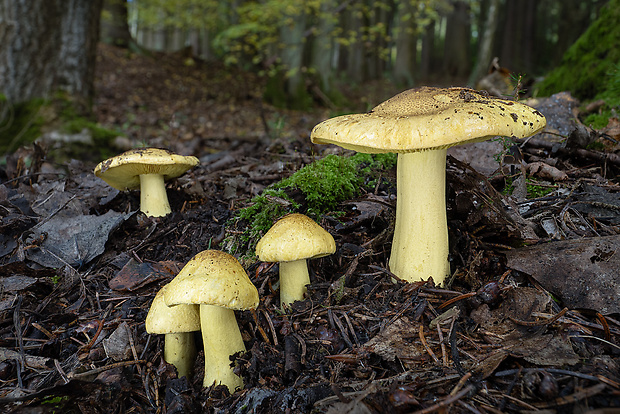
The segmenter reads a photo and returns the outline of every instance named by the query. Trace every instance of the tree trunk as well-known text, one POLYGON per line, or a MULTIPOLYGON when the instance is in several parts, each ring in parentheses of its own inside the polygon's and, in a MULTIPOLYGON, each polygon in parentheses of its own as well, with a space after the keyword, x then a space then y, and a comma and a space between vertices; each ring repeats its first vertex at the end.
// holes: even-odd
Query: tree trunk
POLYGON ((416 34, 415 11, 409 1, 400 3, 397 16, 397 24, 398 28, 396 42, 396 56, 394 64, 393 73, 394 79, 396 83, 410 88, 414 82, 413 76, 415 72, 417 51, 416 46, 417 37, 416 34))
POLYGON ((305 42, 304 37, 306 21, 306 17, 303 10, 299 10, 297 14, 284 16, 284 19, 290 19, 291 24, 284 24, 280 29, 280 40, 284 46, 281 55, 282 63, 286 72, 287 70, 286 81, 286 88, 289 95, 295 101, 298 96, 305 93, 305 88, 302 70, 303 55, 305 42))
POLYGON ((320 10, 320 14, 318 22, 318 30, 312 46, 311 65, 316 71, 320 80, 320 88, 324 93, 329 94, 331 90, 331 85, 333 77, 332 61, 333 53, 333 31, 335 27, 337 19, 333 14, 337 3, 333 0, 326 0, 321 3, 320 10))
POLYGON ((421 54, 419 66, 419 75, 421 79, 428 79, 433 69, 433 64, 435 32, 435 23, 433 20, 426 28, 422 40, 421 54))
POLYGON ((463 1, 453 1, 453 11, 447 16, 446 31, 444 49, 444 71, 448 76, 459 79, 468 73, 470 65, 469 55, 470 35, 469 5, 463 1))
POLYGON ((488 9, 486 15, 486 21, 484 31, 478 43, 478 51, 476 64, 469 78, 468 85, 472 87, 484 76, 493 57, 493 41, 496 34, 499 16, 500 0, 490 0, 488 9))
MULTIPOLYGON (((346 69, 347 77, 355 82, 359 83, 363 81, 363 45, 361 37, 358 36, 355 40, 348 43, 346 57, 346 69)), ((362 26, 362 22, 356 10, 347 10, 345 26, 345 32, 361 33, 362 26)))
POLYGON ((8 100, 14 104, 37 98, 50 98, 54 92, 63 91, 72 96, 83 109, 89 109, 94 89, 93 85, 96 50, 99 32, 99 19, 103 0, 0 0, 0 87, 0 91, 8 100))
POLYGON ((505 7, 505 22, 503 26, 502 40, 501 47, 498 54, 500 61, 500 65, 509 69, 513 68, 515 64, 515 48, 519 46, 519 39, 518 24, 520 4, 520 0, 506 0, 505 7))
POLYGON ((128 20, 128 15, 127 0, 103 0, 103 10, 101 18, 101 40, 106 43, 125 48, 129 47, 132 42, 132 38, 129 31, 128 20))

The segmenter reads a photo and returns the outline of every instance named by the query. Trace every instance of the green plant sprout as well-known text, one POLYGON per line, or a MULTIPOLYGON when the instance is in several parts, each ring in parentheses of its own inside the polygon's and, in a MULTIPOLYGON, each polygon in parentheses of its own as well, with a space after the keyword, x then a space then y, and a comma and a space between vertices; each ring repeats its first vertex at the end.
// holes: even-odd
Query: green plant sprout
MULTIPOLYGON (((551 193, 557 189, 557 186, 543 183, 537 181, 533 179, 526 179, 526 183, 527 199, 534 199, 543 197, 551 193)), ((505 185, 501 193, 508 196, 512 194, 514 190, 513 182, 513 178, 514 177, 510 176, 505 179, 505 185)))
POLYGON ((396 165, 396 154, 369 154, 357 153, 349 157, 345 156, 329 155, 303 167, 292 175, 270 186, 250 201, 249 205, 237 211, 227 225, 228 234, 223 243, 225 250, 232 254, 240 254, 242 261, 253 260, 255 244, 277 219, 288 213, 298 212, 307 207, 304 213, 316 219, 325 213, 332 212, 338 217, 339 212, 334 211, 340 203, 356 196, 362 188, 373 191, 383 171, 392 168, 396 165), (301 193, 302 202, 296 201, 301 193))

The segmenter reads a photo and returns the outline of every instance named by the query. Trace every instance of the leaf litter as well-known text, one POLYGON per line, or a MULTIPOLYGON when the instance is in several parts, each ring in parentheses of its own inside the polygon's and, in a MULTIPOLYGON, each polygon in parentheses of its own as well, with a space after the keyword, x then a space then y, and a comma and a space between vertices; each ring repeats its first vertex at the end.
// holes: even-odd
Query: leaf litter
MULTIPOLYGON (((7 412, 29 412, 44 407, 89 413, 126 412, 324 412, 373 413, 394 412, 517 412, 539 410, 558 412, 619 406, 620 402, 620 325, 617 306, 619 204, 618 168, 610 152, 563 147, 560 139, 541 146, 544 135, 510 145, 511 153, 523 157, 512 164, 502 159, 496 171, 482 174, 456 158, 448 159, 448 212, 453 276, 446 287, 435 287, 431 281, 408 284, 395 279, 386 267, 395 210, 393 176, 382 177, 372 191, 361 192, 320 216, 320 223, 336 238, 336 254, 309 262, 312 280, 306 300, 293 303, 288 314, 279 310, 277 266, 249 261, 246 268, 262 299, 258 310, 236 313, 248 351, 233 358, 246 387, 232 394, 222 387, 202 388, 202 361, 199 355, 192 378, 176 378, 176 369, 162 360, 163 338, 146 334, 143 323, 153 296, 193 255, 208 248, 222 248, 225 237, 238 230, 228 224, 238 210, 267 187, 326 154, 343 151, 310 145, 308 131, 320 115, 282 112, 298 128, 279 137, 239 139, 245 133, 236 122, 226 128, 190 126, 195 114, 179 101, 173 128, 179 139, 170 145, 204 154, 200 166, 167 187, 173 213, 163 218, 147 218, 135 211, 140 203, 137 193, 113 191, 92 177, 92 168, 99 160, 72 162, 64 168, 40 170, 45 163, 42 152, 24 147, 12 155, 0 172, 0 276, 0 402, 7 412), (530 175, 550 165, 564 175, 530 175), (228 137, 216 141, 203 135, 220 130, 228 137), (27 158, 33 168, 17 168, 27 158), (523 184, 526 196, 512 193, 523 184)), ((532 104, 552 115, 554 128, 566 137, 574 126, 577 103, 564 95, 532 104)), ((125 114, 113 108, 114 93, 107 89, 98 103, 99 114, 116 122, 125 114)), ((241 93, 227 96, 223 106, 256 108, 256 102, 241 93)), ((166 118, 164 106, 152 112, 140 106, 145 122, 166 118)), ((159 138, 157 127, 131 129, 137 140, 142 132, 159 138)), ((215 114, 225 114, 212 90, 209 102, 215 114)), ((139 88, 129 101, 148 102, 139 88)), ((172 90, 153 99, 177 99, 172 90)), ((120 59, 110 49, 105 59, 120 59)), ((304 197, 293 194, 303 210, 304 197)), ((186 71, 187 82, 194 82, 190 68, 186 71)))

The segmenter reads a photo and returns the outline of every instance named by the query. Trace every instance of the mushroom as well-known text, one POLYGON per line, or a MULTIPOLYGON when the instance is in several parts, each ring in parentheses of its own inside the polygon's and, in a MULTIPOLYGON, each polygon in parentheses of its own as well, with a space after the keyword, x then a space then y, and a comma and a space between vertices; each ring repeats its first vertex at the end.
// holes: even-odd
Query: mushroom
POLYGON ((164 295, 168 285, 164 285, 156 295, 152 303, 146 318, 145 325, 147 333, 154 334, 165 334, 164 351, 164 360, 177 368, 178 374, 178 378, 185 376, 189 377, 195 360, 196 354, 193 332, 200 330, 199 306, 195 305, 182 305, 169 307, 165 304, 164 295))
POLYGON ((176 306, 192 304, 199 305, 201 327, 204 347, 205 369, 203 386, 208 387, 215 383, 226 385, 232 393, 237 387, 243 387, 243 380, 233 372, 230 362, 230 356, 236 353, 245 351, 245 346, 235 318, 234 310, 256 309, 259 302, 258 292, 237 260, 227 253, 215 250, 205 250, 193 257, 170 283, 164 295, 165 303, 169 306, 176 306))
POLYGON ((447 88, 421 87, 405 91, 380 104, 368 113, 347 115, 329 119, 315 126, 311 134, 312 143, 335 144, 348 149, 366 153, 378 153, 393 152, 398 153, 397 174, 397 196, 396 219, 391 254, 389 261, 390 270, 398 277, 410 282, 425 280, 430 276, 438 284, 442 284, 446 276, 450 273, 447 223, 445 201, 445 174, 446 152, 448 147, 468 142, 482 141, 495 136, 511 136, 521 138, 535 134, 546 126, 545 117, 538 111, 526 105, 509 100, 490 97, 486 93, 466 88, 447 88))
POLYGON ((164 181, 178 177, 199 163, 197 157, 176 155, 169 151, 155 148, 143 148, 130 150, 126 152, 99 163, 94 170, 95 175, 101 178, 111 186, 121 191, 140 188, 141 192, 140 201, 140 210, 149 217, 159 217, 167 215, 171 212, 164 181))
POLYGON ((303 300, 306 291, 306 287, 310 282, 306 259, 318 258, 334 253, 336 249, 333 237, 313 220, 302 214, 295 213, 286 216, 275 223, 256 245, 256 254, 260 260, 270 262, 279 262, 280 288, 280 300, 282 305, 287 305, 298 300, 303 300))

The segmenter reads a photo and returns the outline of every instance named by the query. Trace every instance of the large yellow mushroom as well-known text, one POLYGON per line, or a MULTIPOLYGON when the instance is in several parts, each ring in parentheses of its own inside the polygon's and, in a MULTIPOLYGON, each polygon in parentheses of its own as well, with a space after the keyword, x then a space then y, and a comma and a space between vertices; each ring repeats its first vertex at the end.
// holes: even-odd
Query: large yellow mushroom
POLYGON ((395 228, 389 265, 392 272, 400 278, 412 282, 431 278, 440 285, 450 272, 447 222, 445 200, 445 169, 447 148, 467 142, 481 141, 497 136, 527 137, 541 131, 546 125, 545 117, 538 111, 526 105, 510 100, 491 97, 484 93, 466 88, 447 88, 422 87, 402 92, 377 106, 368 113, 339 116, 316 125, 311 134, 312 143, 333 144, 363 153, 398 153, 397 174, 397 203, 395 228))

